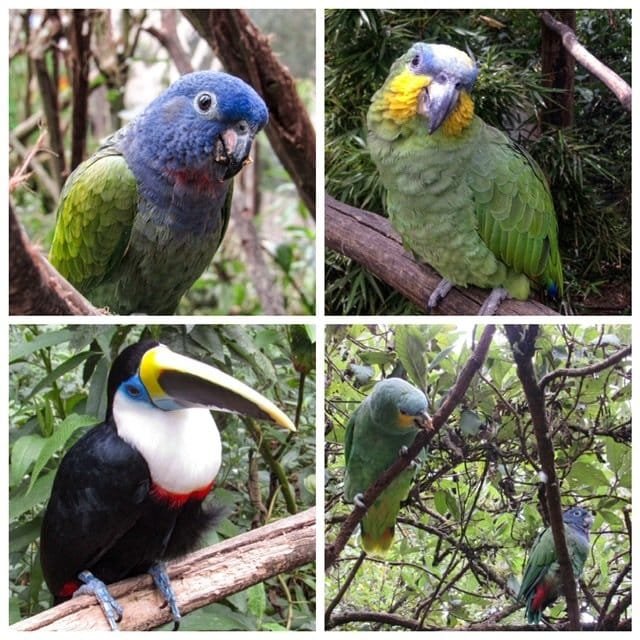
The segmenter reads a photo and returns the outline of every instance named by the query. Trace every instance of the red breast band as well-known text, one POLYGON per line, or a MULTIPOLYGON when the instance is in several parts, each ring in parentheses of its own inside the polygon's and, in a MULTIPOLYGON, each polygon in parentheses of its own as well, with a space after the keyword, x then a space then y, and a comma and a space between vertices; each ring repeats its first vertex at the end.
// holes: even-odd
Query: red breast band
POLYGON ((214 486, 213 481, 210 484, 200 489, 187 493, 176 493, 166 489, 154 483, 150 492, 151 497, 156 501, 164 504, 173 509, 179 508, 190 501, 202 502, 214 486))

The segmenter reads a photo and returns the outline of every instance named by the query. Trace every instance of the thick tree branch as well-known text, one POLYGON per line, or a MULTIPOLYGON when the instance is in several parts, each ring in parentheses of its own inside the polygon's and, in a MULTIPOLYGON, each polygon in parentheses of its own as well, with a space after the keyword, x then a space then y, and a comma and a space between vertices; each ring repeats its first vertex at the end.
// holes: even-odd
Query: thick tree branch
POLYGON ((325 627, 328 630, 335 627, 353 622, 370 622, 398 627, 415 631, 426 630, 418 620, 413 620, 397 614, 376 612, 372 611, 359 611, 333 615, 329 624, 325 627))
POLYGON ((75 288, 62 277, 30 241, 23 230, 10 203, 9 211, 9 314, 14 315, 102 315, 102 312, 89 303, 75 288))
POLYGON ((206 40, 229 72, 244 79, 264 98, 269 110, 269 122, 266 133, 275 152, 296 186, 301 198, 311 214, 315 217, 315 132, 307 111, 297 93, 294 80, 287 68, 283 66, 273 53, 268 38, 251 21, 246 12, 239 10, 185 10, 183 13, 202 37, 206 40))
MULTIPOLYGON (((469 359, 461 371, 454 385, 438 410, 432 418, 432 429, 428 431, 420 431, 406 454, 399 457, 376 481, 364 494, 363 498, 365 505, 371 505, 382 492, 418 455, 423 448, 428 445, 462 399, 472 380, 484 362, 495 330, 495 325, 487 325, 484 329, 479 341, 469 359)), ((366 509, 356 505, 351 513, 344 521, 334 542, 325 548, 325 568, 329 569, 335 562, 354 530, 366 513, 366 509)))
POLYGON ((511 346, 519 377, 526 397, 538 447, 538 453, 542 471, 545 475, 544 485, 549 516, 567 608, 570 630, 580 630, 580 618, 575 579, 565 538, 562 506, 558 481, 555 470, 555 456, 547 421, 544 394, 543 390, 536 380, 533 364, 533 358, 535 354, 535 344, 539 329, 538 325, 506 325, 505 330, 511 346))
MULTIPOLYGON (((388 220, 379 215, 344 204, 325 194, 325 235, 327 247, 354 260, 398 291, 425 312, 429 312, 427 302, 429 295, 442 279, 431 267, 417 263, 403 247, 400 237, 393 229, 388 220)), ((452 289, 432 313, 440 315, 476 315, 488 295, 488 291, 473 287, 452 289)), ((497 310, 497 315, 558 315, 555 311, 536 301, 505 300, 497 310)))
POLYGON ((548 11, 544 11, 540 14, 542 20, 547 27, 560 35, 564 46, 575 59, 591 74, 597 78, 613 92, 626 110, 631 111, 632 90, 630 86, 617 74, 601 62, 579 43, 575 33, 568 26, 556 20, 548 11))
MULTIPOLYGON (((168 565, 168 570, 180 609, 183 615, 281 573, 293 570, 315 560, 315 508, 299 513, 193 553, 168 565)), ((143 575, 111 585, 110 590, 124 608, 124 616, 120 626, 121 630, 147 630, 171 621, 170 613, 153 586, 150 576, 143 575)), ((80 596, 12 626, 14 631, 40 630, 61 631, 84 630, 110 630, 105 618, 93 596, 80 596)))

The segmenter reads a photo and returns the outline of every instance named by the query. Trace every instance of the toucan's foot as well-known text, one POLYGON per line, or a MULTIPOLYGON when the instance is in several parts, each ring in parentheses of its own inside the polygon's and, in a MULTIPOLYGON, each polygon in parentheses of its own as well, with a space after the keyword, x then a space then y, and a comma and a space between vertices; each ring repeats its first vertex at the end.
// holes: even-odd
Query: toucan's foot
POLYGON ((484 302, 478 312, 478 315, 488 315, 493 316, 496 312, 502 302, 509 297, 507 290, 501 287, 494 288, 484 302))
POLYGON ((430 311, 436 308, 441 300, 444 299, 453 287, 452 283, 446 279, 442 279, 439 283, 436 288, 429 297, 427 305, 430 311))
POLYGON ((174 624, 173 630, 177 631, 180 625, 181 615, 178 606, 175 594, 172 587, 165 565, 161 562, 157 562, 151 566, 148 572, 152 577, 157 589, 159 590, 170 610, 174 624))
POLYGON ((78 576, 79 580, 84 584, 73 593, 74 597, 78 595, 87 594, 93 594, 96 598, 101 607, 112 631, 119 631, 118 624, 122 619, 123 609, 109 592, 106 584, 97 578, 89 571, 83 571, 78 576))
POLYGON ((354 500, 353 501, 356 506, 363 509, 367 509, 366 504, 364 501, 364 495, 363 493, 359 493, 354 496, 354 500))

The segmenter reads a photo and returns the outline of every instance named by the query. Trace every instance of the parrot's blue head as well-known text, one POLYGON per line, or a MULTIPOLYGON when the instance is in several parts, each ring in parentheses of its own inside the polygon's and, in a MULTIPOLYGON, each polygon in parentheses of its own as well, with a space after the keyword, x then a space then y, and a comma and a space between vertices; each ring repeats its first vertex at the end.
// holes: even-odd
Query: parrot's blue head
POLYGON ((428 414, 428 402, 424 393, 413 385, 399 378, 392 377, 378 382, 370 396, 371 407, 376 420, 380 424, 389 424, 394 429, 415 429, 419 427, 430 428, 430 418, 428 414))
POLYGON ((478 69, 476 63, 469 55, 449 45, 437 44, 415 43, 405 56, 408 72, 416 76, 425 78, 425 86, 418 98, 417 112, 429 120, 429 134, 435 133, 446 120, 449 125, 449 133, 454 135, 465 128, 473 115, 473 104, 469 95, 478 76, 478 69))
POLYGON ((589 510, 581 507, 573 507, 566 510, 563 515, 563 520, 565 524, 577 530, 586 537, 588 538, 590 528, 593 523, 593 516, 589 510))
POLYGON ((146 109, 127 129, 122 144, 122 150, 137 176, 143 179, 153 170, 167 181, 203 192, 218 192, 220 184, 234 176, 248 160, 253 140, 268 121, 268 112, 264 102, 254 89, 240 79, 222 72, 201 71, 183 75, 152 102, 146 109))

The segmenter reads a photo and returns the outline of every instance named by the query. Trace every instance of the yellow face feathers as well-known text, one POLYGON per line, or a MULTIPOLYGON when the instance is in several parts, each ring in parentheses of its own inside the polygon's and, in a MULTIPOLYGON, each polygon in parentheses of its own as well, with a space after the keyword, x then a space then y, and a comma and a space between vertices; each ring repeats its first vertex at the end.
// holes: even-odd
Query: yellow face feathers
POLYGON ((404 122, 415 116, 417 112, 418 98, 421 90, 428 86, 430 78, 412 73, 406 69, 392 79, 384 95, 384 116, 399 124, 404 122))
POLYGON ((456 107, 442 124, 442 129, 445 135, 450 136, 458 136, 470 125, 474 115, 474 104, 469 94, 465 91, 461 91, 458 103, 456 107))

